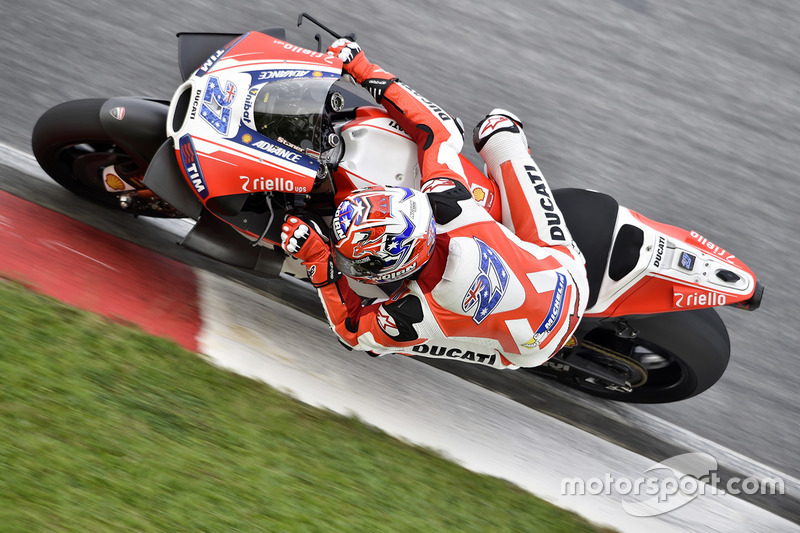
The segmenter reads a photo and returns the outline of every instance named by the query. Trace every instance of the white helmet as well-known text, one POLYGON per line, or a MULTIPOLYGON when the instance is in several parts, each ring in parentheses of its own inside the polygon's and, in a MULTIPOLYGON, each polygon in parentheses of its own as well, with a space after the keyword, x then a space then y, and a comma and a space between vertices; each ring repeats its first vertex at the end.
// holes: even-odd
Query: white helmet
POLYGON ((355 191, 344 199, 337 208, 333 219, 331 236, 335 265, 347 276, 368 283, 384 283, 406 278, 421 269, 431 256, 436 234, 432 210, 426 195, 418 191, 406 188, 377 186, 355 191))

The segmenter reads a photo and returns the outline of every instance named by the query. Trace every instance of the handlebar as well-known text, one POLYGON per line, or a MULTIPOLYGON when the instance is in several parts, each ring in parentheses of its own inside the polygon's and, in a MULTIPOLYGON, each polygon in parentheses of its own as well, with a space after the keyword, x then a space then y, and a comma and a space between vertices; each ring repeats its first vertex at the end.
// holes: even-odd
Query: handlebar
MULTIPOLYGON (((324 25, 307 13, 304 12, 299 15, 298 19, 297 26, 301 26, 304 18, 308 20, 320 28, 324 30, 336 39, 346 38, 352 41, 356 41, 356 35, 352 32, 343 36, 324 25)), ((322 46, 320 34, 316 34, 315 39, 318 44, 318 52, 320 52, 322 46)))

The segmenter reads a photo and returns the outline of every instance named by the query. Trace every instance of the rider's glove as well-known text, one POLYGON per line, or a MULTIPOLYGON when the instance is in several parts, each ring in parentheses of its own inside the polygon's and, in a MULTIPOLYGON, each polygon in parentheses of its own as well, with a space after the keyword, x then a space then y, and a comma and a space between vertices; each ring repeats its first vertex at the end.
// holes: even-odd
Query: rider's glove
POLYGON ((343 70, 353 76, 355 80, 368 90, 379 104, 386 90, 397 78, 390 73, 385 71, 377 65, 369 62, 358 44, 346 39, 338 39, 328 49, 329 54, 337 57, 343 61, 343 70))
POLYGON ((306 267, 309 278, 315 287, 321 287, 334 282, 340 278, 341 274, 334 264, 330 249, 319 232, 319 228, 313 222, 307 223, 294 216, 289 215, 282 226, 281 245, 286 252, 296 258, 301 260, 306 267))
POLYGON ((330 45, 328 49, 328 54, 338 57, 345 65, 349 65, 358 54, 363 54, 361 47, 355 42, 344 38, 340 38, 330 45))

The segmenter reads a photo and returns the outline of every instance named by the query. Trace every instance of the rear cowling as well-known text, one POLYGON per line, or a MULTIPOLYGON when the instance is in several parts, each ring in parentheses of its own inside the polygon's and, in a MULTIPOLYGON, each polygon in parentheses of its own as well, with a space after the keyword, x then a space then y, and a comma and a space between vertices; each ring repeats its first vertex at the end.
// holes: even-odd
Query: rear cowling
POLYGON ((640 315, 731 305, 751 310, 757 308, 764 290, 750 269, 740 260, 697 233, 653 221, 629 209, 620 206, 610 197, 604 194, 576 189, 562 189, 553 192, 573 237, 585 255, 590 288, 586 317, 606 317, 640 315))

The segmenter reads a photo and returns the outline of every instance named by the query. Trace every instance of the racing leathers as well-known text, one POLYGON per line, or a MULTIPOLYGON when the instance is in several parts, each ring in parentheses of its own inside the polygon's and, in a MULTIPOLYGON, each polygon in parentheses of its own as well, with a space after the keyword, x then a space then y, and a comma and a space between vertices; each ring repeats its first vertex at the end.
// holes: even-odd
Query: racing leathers
MULTIPOLYGON (((422 188, 433 209, 437 229, 434 250, 426 265, 384 300, 365 305, 343 276, 337 274, 328 248, 317 234, 304 228, 296 233, 300 238, 285 248, 304 261, 322 302, 332 329, 347 346, 376 355, 391 353, 455 359, 500 368, 530 367, 542 364, 568 341, 585 310, 588 287, 583 257, 573 241, 547 183, 531 157, 520 122, 508 112, 492 113, 475 128, 474 142, 500 192, 503 224, 496 222, 473 198, 459 158, 464 136, 454 117, 367 59, 355 43, 336 43, 329 49, 344 60, 344 69, 373 94, 374 98, 417 144, 422 188)), ((302 221, 295 219, 283 227, 290 236, 302 221)))

